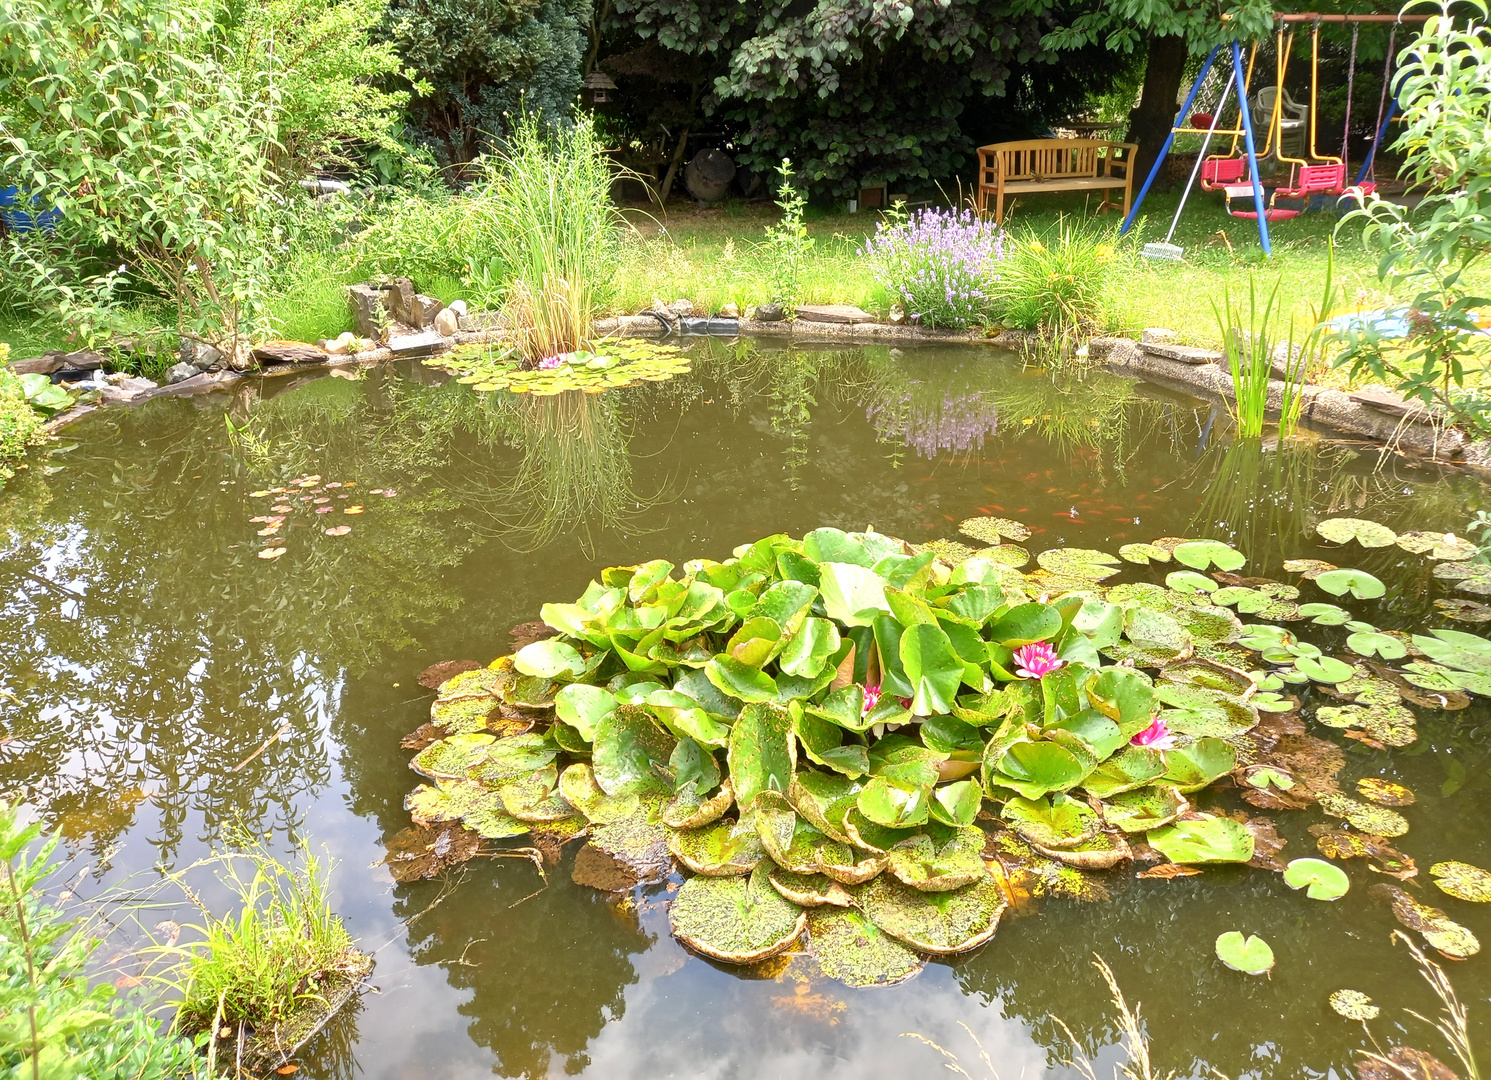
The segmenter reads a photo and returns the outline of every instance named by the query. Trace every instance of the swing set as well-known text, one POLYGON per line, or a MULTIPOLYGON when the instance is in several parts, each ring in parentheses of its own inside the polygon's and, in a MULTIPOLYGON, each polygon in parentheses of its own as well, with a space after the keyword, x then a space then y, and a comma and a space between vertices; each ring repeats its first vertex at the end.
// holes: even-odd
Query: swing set
POLYGON ((1403 22, 1425 22, 1429 16, 1370 15, 1304 13, 1276 15, 1275 83, 1250 94, 1259 60, 1260 42, 1253 42, 1245 65, 1241 43, 1230 42, 1231 71, 1218 102, 1210 113, 1191 111, 1223 45, 1213 47, 1183 103, 1176 120, 1122 226, 1121 233, 1129 231, 1178 134, 1204 135, 1201 150, 1164 244, 1154 247, 1179 252, 1169 244, 1191 188, 1198 182, 1203 191, 1222 191, 1227 212, 1234 217, 1257 221, 1261 246, 1266 256, 1272 257, 1268 223, 1294 218, 1318 200, 1375 191, 1375 156, 1397 110, 1397 99, 1387 91, 1392 78, 1397 28, 1403 22), (1354 180, 1348 185, 1348 156, 1358 40, 1362 23, 1391 23, 1374 136, 1354 180), (1346 114, 1340 155, 1321 153, 1317 148, 1320 36, 1323 23, 1352 23, 1346 90, 1346 114), (1311 24, 1311 63, 1308 107, 1295 104, 1284 89, 1298 25, 1311 24), (1289 179, 1266 198, 1258 163, 1270 159, 1289 166, 1289 179), (1233 140, 1227 152, 1207 155, 1212 138, 1219 135, 1233 140), (1218 127, 1234 91, 1237 117, 1232 127, 1218 127), (1279 200, 1304 203, 1298 207, 1279 205, 1279 200))

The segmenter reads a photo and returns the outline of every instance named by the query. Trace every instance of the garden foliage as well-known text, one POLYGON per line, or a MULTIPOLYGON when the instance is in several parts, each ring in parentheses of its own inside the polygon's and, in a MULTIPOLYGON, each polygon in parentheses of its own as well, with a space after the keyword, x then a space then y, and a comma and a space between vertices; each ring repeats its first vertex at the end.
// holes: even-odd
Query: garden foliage
POLYGON ((968 210, 918 209, 908 216, 897 207, 878 228, 863 250, 874 266, 876 279, 912 317, 927 326, 964 328, 989 317, 994 280, 1004 257, 1003 237, 998 227, 968 210))
POLYGON ((1096 332, 1103 317, 1107 288, 1122 259, 1115 228, 1063 218, 1053 228, 1038 233, 1029 230, 1013 238, 1011 254, 1001 269, 996 290, 1000 318, 1012 327, 1041 331, 1044 337, 1064 348, 1096 332))
MULTIPOLYGON (((29 404, 25 385, 21 379, 8 371, 0 369, 0 486, 15 474, 14 464, 24 456, 28 448, 39 444, 46 439, 43 416, 29 404)), ((0 365, 4 364, 7 349, 0 345, 0 365)))

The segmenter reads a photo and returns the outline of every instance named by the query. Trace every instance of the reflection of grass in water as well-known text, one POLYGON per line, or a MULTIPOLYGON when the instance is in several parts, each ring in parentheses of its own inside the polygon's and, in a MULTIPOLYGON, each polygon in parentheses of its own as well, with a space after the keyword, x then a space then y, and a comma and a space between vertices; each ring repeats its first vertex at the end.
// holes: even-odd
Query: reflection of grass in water
POLYGON ((1246 555, 1254 572, 1260 572, 1286 558, 1295 558, 1310 541, 1312 496, 1324 483, 1328 488, 1344 462, 1343 457, 1315 444, 1287 442, 1269 448, 1261 440, 1240 438, 1228 443, 1213 443, 1191 475, 1194 481, 1207 484, 1199 506, 1187 529, 1192 536, 1226 539, 1246 555))

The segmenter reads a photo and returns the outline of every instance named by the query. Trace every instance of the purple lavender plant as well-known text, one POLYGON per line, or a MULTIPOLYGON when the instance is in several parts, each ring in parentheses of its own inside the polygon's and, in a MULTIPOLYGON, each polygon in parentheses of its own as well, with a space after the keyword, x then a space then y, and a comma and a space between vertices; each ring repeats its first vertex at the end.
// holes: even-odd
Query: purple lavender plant
POLYGON ((918 316, 922 325, 964 328, 986 316, 990 306, 989 286, 996 278, 997 265, 1004 259, 1003 236, 998 227, 980 218, 970 210, 920 209, 901 221, 890 224, 882 223, 861 252, 875 263, 876 279, 894 294, 912 316, 918 316))

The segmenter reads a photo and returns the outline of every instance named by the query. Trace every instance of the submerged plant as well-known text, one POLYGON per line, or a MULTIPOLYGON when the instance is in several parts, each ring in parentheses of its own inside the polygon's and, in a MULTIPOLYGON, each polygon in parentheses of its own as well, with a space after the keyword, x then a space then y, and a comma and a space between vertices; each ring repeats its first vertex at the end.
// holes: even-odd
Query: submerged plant
POLYGON ((990 292, 1004 254, 1002 231, 970 210, 917 209, 908 217, 898 205, 877 227, 875 235, 865 243, 863 254, 875 266, 875 276, 915 320, 926 326, 963 328, 986 319, 990 312, 990 292))

